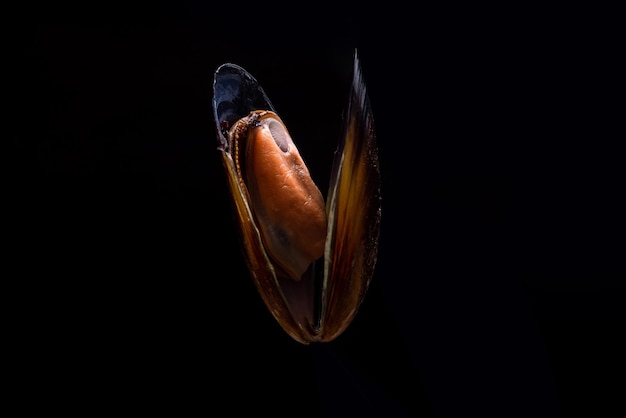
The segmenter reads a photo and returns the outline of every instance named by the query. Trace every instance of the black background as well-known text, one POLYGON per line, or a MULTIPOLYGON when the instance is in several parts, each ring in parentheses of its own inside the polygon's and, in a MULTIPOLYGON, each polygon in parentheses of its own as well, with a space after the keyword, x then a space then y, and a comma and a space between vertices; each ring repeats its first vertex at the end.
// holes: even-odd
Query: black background
POLYGON ((15 307, 6 318, 18 333, 10 342, 21 356, 9 359, 19 368, 15 385, 22 408, 89 415, 95 412, 165 413, 172 416, 258 414, 278 416, 493 417, 624 416, 624 374, 624 284, 622 214, 617 207, 624 190, 617 142, 624 139, 609 127, 623 117, 613 105, 617 57, 613 46, 617 28, 601 14, 580 10, 406 9, 390 5, 352 8, 232 4, 218 7, 200 2, 158 2, 148 5, 37 5, 7 14, 11 21, 9 80, 8 143, 25 159, 8 157, 7 220, 10 227, 7 281, 19 285, 6 294, 15 307), (354 48, 358 49, 375 117, 382 178, 383 213, 377 269, 368 294, 353 324, 337 341, 324 345, 302 346, 285 335, 261 303, 243 263, 216 141, 211 105, 213 71, 225 61, 242 65, 258 79, 287 125, 314 177, 325 191, 349 86, 354 48))

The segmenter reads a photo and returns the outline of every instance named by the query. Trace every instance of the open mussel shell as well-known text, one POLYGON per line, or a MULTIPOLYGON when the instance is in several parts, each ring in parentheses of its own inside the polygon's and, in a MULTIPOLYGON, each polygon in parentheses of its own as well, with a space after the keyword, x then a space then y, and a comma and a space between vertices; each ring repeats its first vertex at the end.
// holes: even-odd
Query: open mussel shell
POLYGON ((256 79, 240 66, 228 63, 220 66, 215 72, 213 106, 218 140, 246 262, 258 291, 269 310, 283 329, 293 338, 303 344, 331 341, 342 333, 352 321, 362 302, 374 272, 377 254, 381 211, 380 175, 373 119, 358 58, 355 53, 353 78, 343 122, 343 132, 335 154, 328 192, 325 200, 316 186, 285 125, 256 79))

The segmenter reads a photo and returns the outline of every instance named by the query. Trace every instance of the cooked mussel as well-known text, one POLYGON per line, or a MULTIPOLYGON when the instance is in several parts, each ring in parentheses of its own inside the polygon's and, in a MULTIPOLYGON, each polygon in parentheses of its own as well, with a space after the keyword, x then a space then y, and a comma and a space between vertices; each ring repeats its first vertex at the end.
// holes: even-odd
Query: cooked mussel
POLYGON ((373 118, 362 75, 359 60, 355 52, 352 82, 343 121, 343 132, 335 154, 326 201, 315 183, 287 128, 257 80, 242 67, 229 63, 219 66, 214 74, 213 109, 217 129, 218 147, 222 157, 245 258, 257 289, 269 310, 284 330, 293 338, 303 344, 332 341, 346 329, 358 311, 373 275, 376 262, 381 212, 380 176, 373 118))

